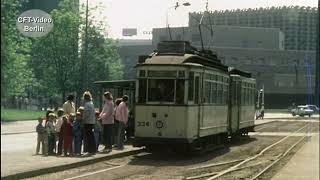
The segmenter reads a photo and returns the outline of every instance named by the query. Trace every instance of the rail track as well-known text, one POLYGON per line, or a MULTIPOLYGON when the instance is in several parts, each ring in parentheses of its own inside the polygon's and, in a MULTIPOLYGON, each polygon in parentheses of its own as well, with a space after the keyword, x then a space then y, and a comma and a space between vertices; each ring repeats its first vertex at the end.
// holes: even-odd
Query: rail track
MULTIPOLYGON (((248 175, 250 179, 254 180, 259 178, 278 162, 285 157, 300 143, 309 135, 306 133, 300 138, 298 140, 294 139, 294 141, 291 146, 284 151, 274 150, 271 154, 270 150, 273 148, 275 149, 277 145, 279 145, 285 141, 290 139, 294 134, 299 132, 308 127, 309 124, 307 124, 292 132, 288 135, 275 142, 261 150, 259 153, 253 156, 246 158, 239 159, 235 160, 204 165, 196 167, 189 168, 188 170, 194 171, 198 171, 202 169, 206 169, 209 171, 217 167, 221 166, 225 166, 229 165, 229 166, 218 171, 214 171, 198 175, 188 176, 184 178, 187 180, 202 179, 207 178, 207 180, 212 180, 224 177, 228 174, 231 174, 232 172, 239 171, 245 169, 258 167, 263 169, 253 175, 252 174, 248 175), (269 153, 268 157, 264 157, 262 156, 269 153)), ((267 128, 270 126, 265 126, 258 128, 261 129, 267 128)))
MULTIPOLYGON (((241 177, 246 177, 243 179, 258 179, 263 178, 269 175, 273 168, 278 163, 282 163, 286 160, 288 156, 308 135, 306 132, 302 137, 300 131, 304 130, 308 131, 309 124, 299 124, 293 123, 287 127, 288 135, 282 137, 278 136, 275 137, 257 136, 262 142, 253 140, 253 144, 249 143, 242 148, 238 148, 239 146, 237 142, 230 144, 230 147, 236 147, 237 151, 232 151, 232 155, 222 156, 218 155, 227 151, 223 149, 214 152, 207 155, 195 156, 196 162, 202 163, 195 167, 195 163, 192 159, 186 158, 176 158, 176 160, 170 160, 173 156, 168 156, 161 154, 152 154, 145 152, 130 157, 126 157, 79 168, 57 173, 60 175, 53 174, 41 176, 33 179, 64 179, 66 180, 95 178, 100 179, 107 176, 110 179, 146 179, 150 178, 155 179, 184 179, 188 180, 201 179, 241 179, 241 177), (218 157, 219 161, 212 162, 214 157, 218 157), (203 165, 202 162, 212 161, 203 165), (293 136, 299 134, 300 137, 293 136), (250 148, 257 146, 258 144, 258 148, 250 148), (250 172, 244 175, 244 172, 250 172), (240 153, 242 151, 247 153, 240 153), (188 166, 191 168, 184 168, 188 166), (293 132, 291 129, 295 129, 293 132)), ((270 130, 277 132, 286 128, 280 129, 277 127, 283 123, 278 124, 266 124, 259 127, 264 129, 271 128, 270 130)), ((244 137, 244 144, 248 139, 244 137)), ((248 142, 251 142, 251 137, 248 142)))

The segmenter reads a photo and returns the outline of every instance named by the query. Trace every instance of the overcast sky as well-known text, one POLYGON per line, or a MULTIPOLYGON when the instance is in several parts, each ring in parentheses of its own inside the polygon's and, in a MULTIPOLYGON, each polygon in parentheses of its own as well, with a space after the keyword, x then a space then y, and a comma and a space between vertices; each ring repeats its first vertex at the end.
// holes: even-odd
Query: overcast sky
MULTIPOLYGON (((151 35, 144 35, 144 31, 150 31, 155 27, 166 27, 166 18, 168 14, 168 22, 171 27, 176 26, 186 26, 188 22, 188 12, 197 12, 204 11, 205 9, 206 0, 89 0, 89 6, 93 6, 99 3, 104 7, 103 15, 109 27, 108 31, 110 36, 114 38, 129 38, 121 36, 123 28, 137 28, 138 32, 138 36, 130 37, 136 39, 151 39, 151 35), (187 7, 182 6, 176 9, 170 7, 174 6, 177 1, 181 4, 188 1, 191 5, 187 7)), ((217 10, 236 9, 253 8, 277 6, 289 6, 293 5, 317 7, 317 0, 209 0, 209 10, 217 10)))

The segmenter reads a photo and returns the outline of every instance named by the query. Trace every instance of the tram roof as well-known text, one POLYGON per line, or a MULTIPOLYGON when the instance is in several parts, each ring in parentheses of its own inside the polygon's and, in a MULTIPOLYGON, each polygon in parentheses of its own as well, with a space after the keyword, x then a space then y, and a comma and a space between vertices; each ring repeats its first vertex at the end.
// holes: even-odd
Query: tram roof
POLYGON ((144 63, 140 64, 136 66, 147 65, 192 65, 193 63, 215 68, 220 69, 226 72, 228 72, 228 66, 226 66, 218 62, 216 62, 208 58, 193 54, 177 54, 170 53, 166 54, 162 54, 154 55, 146 59, 144 63))
POLYGON ((113 88, 120 88, 118 87, 125 88, 131 88, 135 86, 135 80, 131 80, 133 79, 129 80, 120 80, 104 81, 95 81, 94 84, 100 85, 104 87, 113 88))

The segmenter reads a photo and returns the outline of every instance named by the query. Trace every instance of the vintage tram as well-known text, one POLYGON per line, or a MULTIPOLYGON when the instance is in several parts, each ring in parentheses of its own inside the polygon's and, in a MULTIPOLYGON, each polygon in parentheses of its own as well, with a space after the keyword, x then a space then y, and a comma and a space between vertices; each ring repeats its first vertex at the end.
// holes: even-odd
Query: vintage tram
POLYGON ((249 73, 232 68, 222 64, 215 54, 210 51, 199 51, 187 42, 183 41, 168 41, 159 43, 156 51, 141 61, 136 66, 137 71, 135 98, 135 135, 133 145, 138 147, 145 146, 150 149, 161 146, 171 147, 175 149, 200 149, 213 144, 219 144, 228 138, 253 132, 255 111, 254 107, 256 83, 249 73))

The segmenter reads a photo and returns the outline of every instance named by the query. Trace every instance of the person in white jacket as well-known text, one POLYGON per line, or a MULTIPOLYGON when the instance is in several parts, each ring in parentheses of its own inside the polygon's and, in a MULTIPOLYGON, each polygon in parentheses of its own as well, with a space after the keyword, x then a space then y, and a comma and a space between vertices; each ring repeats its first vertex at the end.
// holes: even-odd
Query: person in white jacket
POLYGON ((112 147, 113 141, 112 143, 113 135, 114 116, 114 104, 112 94, 109 92, 105 92, 104 95, 105 103, 101 113, 100 114, 99 118, 101 118, 103 127, 103 137, 105 145, 104 151, 110 152, 112 151, 112 147))

